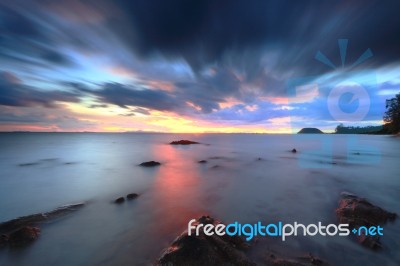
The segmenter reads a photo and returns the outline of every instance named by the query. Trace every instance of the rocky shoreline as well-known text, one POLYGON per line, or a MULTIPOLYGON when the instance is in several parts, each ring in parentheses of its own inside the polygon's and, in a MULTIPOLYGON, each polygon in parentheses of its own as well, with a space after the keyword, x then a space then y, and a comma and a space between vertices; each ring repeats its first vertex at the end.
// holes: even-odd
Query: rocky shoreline
MULTIPOLYGON (((153 264, 158 266, 183 265, 193 266, 202 265, 231 265, 248 266, 257 264, 247 255, 255 241, 246 242, 242 237, 225 235, 221 236, 215 235, 208 236, 201 230, 198 236, 185 230, 166 248, 162 251, 160 256, 153 264)), ((0 224, 0 248, 8 247, 12 248, 16 247, 20 248, 26 246, 39 238, 41 230, 39 227, 41 223, 54 220, 67 215, 84 207, 86 203, 79 203, 59 207, 49 212, 20 217, 0 224)), ((396 219, 397 215, 372 204, 365 199, 347 192, 342 192, 336 212, 338 223, 345 223, 355 228, 363 226, 371 226, 382 225, 396 219)), ((290 256, 291 253, 266 251, 263 265, 287 265, 292 266, 323 265, 329 265, 328 262, 309 253, 303 256, 297 257, 290 256)), ((363 234, 355 237, 358 243, 367 248, 374 250, 382 249, 379 236, 367 236, 363 234)), ((209 216, 202 216, 195 221, 194 226, 201 224, 205 225, 211 224, 215 226, 223 222, 209 216)), ((130 193, 125 196, 128 201, 139 197, 138 193, 130 193)), ((118 204, 125 202, 125 197, 119 197, 114 202, 118 204)))
MULTIPOLYGON (((193 231, 190 235, 186 230, 174 240, 169 247, 163 250, 160 256, 154 264, 158 266, 185 265, 190 265, 194 266, 203 265, 237 265, 241 266, 256 265, 245 253, 253 246, 253 241, 247 242, 242 238, 238 236, 229 236, 205 235, 204 231, 200 230, 200 234, 196 236, 193 231)), ((397 218, 397 215, 372 204, 365 199, 346 192, 342 192, 337 209, 335 210, 339 223, 349 224, 350 228, 359 228, 362 226, 373 226, 382 225, 397 218)), ((329 265, 328 262, 315 256, 310 253, 301 257, 290 257, 289 253, 281 255, 274 252, 270 252, 265 256, 264 265, 269 266, 276 265, 286 266, 329 265)), ((376 251, 382 248, 379 236, 374 236, 362 234, 356 237, 357 242, 365 247, 376 251)), ((220 221, 208 216, 201 216, 192 226, 211 224, 215 226, 222 223, 220 221)))
POLYGON ((62 206, 53 210, 49 212, 41 213, 25 216, 20 217, 6 222, 0 223, 0 232, 1 236, 0 241, 0 248, 8 246, 13 247, 21 247, 26 245, 32 242, 38 238, 41 230, 38 226, 42 223, 60 218, 78 210, 85 206, 85 203, 77 203, 79 204, 74 204, 62 206))

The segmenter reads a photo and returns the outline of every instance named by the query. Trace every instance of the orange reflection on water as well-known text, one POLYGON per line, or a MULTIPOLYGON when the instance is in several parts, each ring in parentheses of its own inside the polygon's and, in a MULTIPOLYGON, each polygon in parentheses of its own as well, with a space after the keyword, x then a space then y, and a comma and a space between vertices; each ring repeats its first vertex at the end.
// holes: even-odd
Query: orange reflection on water
POLYGON ((193 218, 197 218, 205 213, 204 207, 202 207, 201 196, 201 177, 198 170, 200 165, 193 159, 188 156, 191 154, 191 149, 196 147, 182 147, 165 144, 157 147, 157 154, 161 155, 162 164, 158 170, 152 188, 152 205, 154 209, 155 220, 162 221, 156 228, 158 234, 163 235, 176 234, 185 229, 189 220, 193 218))

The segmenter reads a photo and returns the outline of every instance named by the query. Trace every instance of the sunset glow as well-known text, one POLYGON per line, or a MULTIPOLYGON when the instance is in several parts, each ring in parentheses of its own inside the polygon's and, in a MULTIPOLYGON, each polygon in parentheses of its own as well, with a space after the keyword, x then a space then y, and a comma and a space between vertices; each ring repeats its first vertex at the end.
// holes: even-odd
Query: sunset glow
MULTIPOLYGON (((330 69, 313 58, 319 49, 337 51, 337 39, 341 36, 333 36, 330 43, 296 43, 298 48, 292 50, 287 47, 295 47, 291 40, 276 38, 277 46, 270 45, 265 39, 256 40, 257 45, 247 47, 246 39, 242 40, 244 49, 225 46, 225 39, 220 39, 222 51, 213 51, 217 45, 214 37, 207 36, 199 43, 189 38, 171 48, 169 43, 155 42, 147 32, 153 31, 145 25, 125 27, 132 22, 122 15, 126 11, 112 4, 100 3, 99 7, 78 1, 71 3, 63 2, 18 4, 11 2, 3 3, 4 28, 7 39, 0 44, 2 61, 0 68, 0 131, 56 131, 79 132, 83 131, 112 132, 138 131, 199 133, 204 132, 233 133, 290 133, 305 126, 317 127, 327 132, 331 132, 338 123, 327 110, 327 94, 324 89, 332 89, 343 75, 359 78, 365 69, 375 71, 377 83, 369 96, 382 102, 397 93, 400 80, 399 64, 378 56, 384 51, 376 51, 377 55, 364 61, 353 75, 352 69, 330 69), (308 78, 307 83, 298 85, 295 97, 291 94, 288 85, 292 80, 308 78)), ((374 42, 368 43, 359 42, 355 31, 350 52, 358 55, 358 50, 372 49, 374 42)), ((382 119, 383 109, 372 105, 371 115, 362 122, 374 125, 382 119)), ((313 34, 318 37, 324 29, 314 25, 313 34)), ((338 52, 326 55, 337 62, 338 52)), ((305 23, 298 31, 311 30, 305 23)), ((351 101, 343 104, 356 104, 351 101)))

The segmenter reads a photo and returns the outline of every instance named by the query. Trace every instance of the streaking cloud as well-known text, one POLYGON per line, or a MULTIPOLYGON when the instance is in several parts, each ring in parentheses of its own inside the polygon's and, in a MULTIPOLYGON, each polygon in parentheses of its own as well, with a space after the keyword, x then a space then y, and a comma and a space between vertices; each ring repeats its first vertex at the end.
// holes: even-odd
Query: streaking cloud
MULTIPOLYGON (((298 3, 291 1, 258 1, 251 3, 242 0, 229 2, 213 1, 156 0, 112 1, 7 1, 0 2, 0 130, 67 131, 138 131, 187 132, 292 132, 291 127, 315 126, 330 131, 338 124, 326 108, 326 94, 318 88, 338 83, 353 70, 353 77, 368 86, 377 85, 371 95, 381 102, 399 92, 400 19, 397 15, 398 3, 343 1, 332 3, 309 1, 298 3), (315 77, 311 82, 300 87, 296 100, 288 98, 288 81, 295 77, 315 77), (376 84, 369 84, 370 77, 363 70, 373 70, 376 75, 376 84), (290 117, 296 117, 296 124, 290 121, 290 117)), ((372 106, 373 114, 366 123, 377 124, 381 123, 382 109, 378 106, 372 106)), ((358 104, 344 97, 340 104, 358 104)))

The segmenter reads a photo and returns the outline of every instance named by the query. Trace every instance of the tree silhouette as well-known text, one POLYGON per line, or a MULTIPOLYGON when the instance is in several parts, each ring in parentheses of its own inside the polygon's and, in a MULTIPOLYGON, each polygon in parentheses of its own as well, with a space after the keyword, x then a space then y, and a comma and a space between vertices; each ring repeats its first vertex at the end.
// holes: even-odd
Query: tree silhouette
POLYGON ((396 133, 400 132, 400 93, 393 98, 388 100, 386 100, 386 109, 387 109, 384 115, 383 119, 385 123, 385 128, 387 129, 388 133, 396 133))

